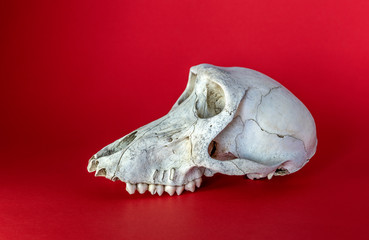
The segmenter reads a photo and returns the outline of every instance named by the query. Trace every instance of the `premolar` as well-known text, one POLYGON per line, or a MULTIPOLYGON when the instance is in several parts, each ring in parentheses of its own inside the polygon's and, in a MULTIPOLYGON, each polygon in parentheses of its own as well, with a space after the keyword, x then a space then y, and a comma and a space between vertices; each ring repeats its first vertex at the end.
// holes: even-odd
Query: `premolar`
POLYGON ((145 193, 148 188, 148 185, 144 183, 140 183, 138 184, 137 185, 137 189, 140 194, 141 194, 145 193))
POLYGON ((134 184, 126 183, 126 189, 129 194, 134 194, 136 189, 136 184, 134 184))

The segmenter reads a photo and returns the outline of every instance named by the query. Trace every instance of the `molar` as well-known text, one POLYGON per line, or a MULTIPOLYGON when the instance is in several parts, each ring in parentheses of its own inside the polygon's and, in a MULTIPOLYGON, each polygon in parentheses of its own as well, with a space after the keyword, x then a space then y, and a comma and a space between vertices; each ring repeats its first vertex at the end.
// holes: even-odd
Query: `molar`
POLYGON ((136 184, 132 184, 128 182, 126 184, 126 191, 130 194, 134 194, 136 189, 136 184))
POLYGON ((149 192, 153 195, 156 193, 156 186, 154 184, 150 184, 148 187, 149 192))
POLYGON ((167 185, 166 187, 165 185, 165 192, 166 192, 171 196, 173 196, 174 192, 175 194, 176 188, 175 186, 171 186, 167 185))
POLYGON ((185 190, 192 192, 196 191, 195 190, 195 182, 193 181, 188 182, 185 186, 185 190))
POLYGON ((148 185, 144 183, 141 183, 137 184, 137 189, 140 194, 143 194, 148 189, 148 185))
POLYGON ((199 188, 200 188, 202 182, 202 178, 200 178, 202 177, 198 178, 194 180, 195 182, 196 187, 199 188))
POLYGON ((163 185, 157 185, 156 187, 156 191, 159 196, 161 196, 163 194, 164 190, 164 189, 163 185))
POLYGON ((176 191, 177 195, 181 195, 181 194, 184 190, 185 187, 182 185, 183 186, 178 186, 176 189, 176 191))

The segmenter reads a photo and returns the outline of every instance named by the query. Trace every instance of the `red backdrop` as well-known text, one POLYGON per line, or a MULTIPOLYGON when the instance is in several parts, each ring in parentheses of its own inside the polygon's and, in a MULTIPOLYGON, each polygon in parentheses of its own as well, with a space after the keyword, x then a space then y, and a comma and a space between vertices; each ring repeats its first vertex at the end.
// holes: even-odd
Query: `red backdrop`
POLYGON ((369 116, 368 112, 369 40, 369 0, 244 1, 90 1, 3 1, 0 6, 1 122, 0 239, 266 239, 368 239, 369 202, 367 140, 369 116), (219 175, 205 179, 203 186, 195 193, 185 193, 179 197, 140 195, 127 195, 123 182, 112 182, 104 178, 96 178, 86 170, 88 159, 102 147, 135 129, 166 114, 185 87, 190 66, 205 62, 222 66, 242 66, 260 71, 274 78, 293 92, 309 109, 316 120, 319 143, 317 153, 303 169, 292 175, 265 180, 253 181, 242 178, 219 175))

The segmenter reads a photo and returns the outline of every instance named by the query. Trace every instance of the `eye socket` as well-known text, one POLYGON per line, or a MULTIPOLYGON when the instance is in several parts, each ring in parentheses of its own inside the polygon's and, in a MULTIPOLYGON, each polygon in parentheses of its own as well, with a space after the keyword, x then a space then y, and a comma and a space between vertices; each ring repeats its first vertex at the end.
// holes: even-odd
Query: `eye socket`
POLYGON ((196 103, 196 107, 197 115, 201 118, 210 118, 218 114, 224 109, 225 103, 225 97, 224 92, 220 85, 214 82, 208 82, 204 91, 206 91, 206 92, 203 96, 199 96, 199 98, 197 102, 196 103))
POLYGON ((198 75, 191 72, 190 75, 188 84, 184 92, 180 98, 179 99, 177 103, 179 105, 183 103, 191 94, 193 92, 197 76, 198 75))

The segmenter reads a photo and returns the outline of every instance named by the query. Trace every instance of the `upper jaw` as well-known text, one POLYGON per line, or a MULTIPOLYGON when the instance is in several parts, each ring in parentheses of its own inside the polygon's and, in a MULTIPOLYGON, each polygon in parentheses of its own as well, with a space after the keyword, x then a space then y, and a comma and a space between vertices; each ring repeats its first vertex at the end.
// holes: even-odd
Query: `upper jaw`
MULTIPOLYGON (((160 196, 165 192, 166 192, 171 196, 175 194, 180 195, 184 190, 194 192, 196 188, 200 188, 202 181, 202 177, 204 170, 200 168, 194 167, 188 170, 187 174, 184 174, 185 178, 183 177, 174 182, 174 178, 175 172, 172 167, 169 171, 167 170, 160 170, 162 171, 155 170, 150 180, 150 176, 143 176, 139 174, 143 178, 140 181, 138 178, 131 180, 124 178, 123 179, 117 175, 112 174, 113 170, 111 167, 107 166, 106 161, 101 161, 108 157, 96 158, 96 154, 90 158, 88 166, 88 172, 95 172, 95 176, 103 176, 114 181, 118 179, 126 183, 126 191, 130 194, 134 194, 136 190, 141 194, 146 193, 144 192, 149 191, 152 195, 157 194, 160 196)), ((114 163, 114 158, 112 158, 114 163)))

